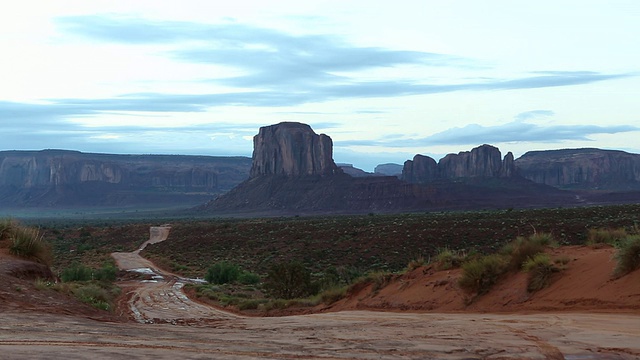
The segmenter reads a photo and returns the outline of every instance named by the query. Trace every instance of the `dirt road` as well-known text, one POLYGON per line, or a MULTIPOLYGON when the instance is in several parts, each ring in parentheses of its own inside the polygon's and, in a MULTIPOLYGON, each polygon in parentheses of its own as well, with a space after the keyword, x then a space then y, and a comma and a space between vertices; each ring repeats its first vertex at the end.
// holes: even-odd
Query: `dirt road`
POLYGON ((170 226, 150 227, 150 239, 134 252, 126 253, 113 253, 112 255, 121 270, 125 270, 143 275, 146 279, 141 281, 131 281, 121 284, 129 296, 128 306, 134 318, 141 323, 190 323, 214 320, 229 319, 237 317, 236 315, 218 310, 192 301, 181 291, 184 284, 195 280, 183 278, 159 269, 146 259, 142 258, 139 254, 148 244, 164 241, 168 238, 170 226))

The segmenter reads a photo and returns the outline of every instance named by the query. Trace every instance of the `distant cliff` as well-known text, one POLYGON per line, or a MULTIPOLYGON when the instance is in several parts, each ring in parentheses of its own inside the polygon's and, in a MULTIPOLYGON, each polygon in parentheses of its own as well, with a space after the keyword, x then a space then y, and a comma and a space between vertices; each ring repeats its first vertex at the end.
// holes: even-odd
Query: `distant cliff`
POLYGON ((414 156, 413 160, 408 160, 404 163, 402 178, 409 183, 427 183, 436 180, 442 179, 473 178, 503 178, 515 176, 515 168, 513 154, 509 152, 503 159, 498 148, 486 144, 468 151, 455 154, 449 154, 443 158, 438 162, 428 156, 420 155, 414 156))
POLYGON ((520 175, 537 183, 568 189, 601 190, 621 191, 630 190, 640 190, 640 155, 620 151, 585 148, 581 149, 571 149, 540 151, 531 151, 514 161, 520 175))
POLYGON ((155 202, 170 203, 194 203, 231 189, 248 177, 251 159, 244 157, 225 157, 158 155, 126 155, 94 154, 60 150, 45 150, 41 151, 0 151, 0 207, 43 206, 61 206, 148 205, 155 202))
POLYGON ((333 144, 331 138, 323 134, 317 135, 309 125, 292 122, 284 122, 278 124, 259 128, 259 132, 254 138, 254 148, 252 165, 250 173, 251 177, 267 175, 304 176, 315 175, 332 175, 340 171, 332 159, 333 144))

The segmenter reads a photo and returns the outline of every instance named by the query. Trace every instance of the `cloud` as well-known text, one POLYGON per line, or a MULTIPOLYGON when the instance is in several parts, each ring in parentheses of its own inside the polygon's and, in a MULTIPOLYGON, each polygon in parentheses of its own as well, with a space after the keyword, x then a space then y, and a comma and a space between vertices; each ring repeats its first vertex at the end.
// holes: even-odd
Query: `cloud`
POLYGON ((388 80, 363 78, 362 71, 407 66, 427 67, 442 67, 471 68, 479 66, 477 61, 446 54, 356 46, 337 36, 324 34, 297 35, 266 28, 237 23, 211 24, 154 20, 126 17, 112 17, 94 15, 57 18, 58 26, 66 32, 92 40, 134 45, 172 45, 167 55, 180 62, 207 64, 234 68, 241 71, 241 75, 204 79, 204 81, 239 89, 221 94, 194 95, 191 103, 176 95, 169 95, 159 103, 169 106, 181 105, 197 110, 198 105, 207 106, 235 105, 240 106, 289 106, 347 98, 385 97, 433 94, 460 91, 479 91, 512 90, 577 85, 633 76, 633 74, 608 74, 586 71, 536 71, 522 77, 509 79, 491 79, 453 84, 430 84, 413 78, 388 80))
POLYGON ((462 127, 456 127, 422 138, 407 138, 400 135, 390 135, 378 140, 344 141, 335 142, 337 146, 368 146, 373 147, 377 146, 401 148, 406 147, 420 147, 442 145, 476 145, 484 143, 492 144, 510 142, 526 142, 533 143, 540 142, 551 143, 575 140, 586 141, 592 141, 589 136, 601 134, 611 134, 640 131, 640 127, 628 125, 605 126, 587 125, 565 125, 543 126, 527 123, 520 119, 502 125, 492 126, 484 126, 476 124, 472 124, 462 127))
POLYGON ((520 121, 524 121, 535 118, 552 116, 556 113, 550 110, 533 110, 531 111, 523 112, 516 115, 515 117, 515 121, 519 122, 520 121))

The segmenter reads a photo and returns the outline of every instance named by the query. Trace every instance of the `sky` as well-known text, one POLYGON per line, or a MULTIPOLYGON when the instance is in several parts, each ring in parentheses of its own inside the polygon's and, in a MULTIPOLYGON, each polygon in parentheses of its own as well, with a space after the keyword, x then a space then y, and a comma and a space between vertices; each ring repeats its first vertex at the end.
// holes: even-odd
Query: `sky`
POLYGON ((640 153, 640 1, 618 1, 406 0, 213 1, 209 0, 153 1, 41 1, 25 0, 2 6, 0 26, 0 150, 65 149, 99 153, 252 156, 254 136, 261 127, 288 121, 302 122, 334 139, 334 159, 371 172, 378 163, 402 163, 419 153, 436 159, 489 143, 518 157, 530 150, 593 147, 640 153))

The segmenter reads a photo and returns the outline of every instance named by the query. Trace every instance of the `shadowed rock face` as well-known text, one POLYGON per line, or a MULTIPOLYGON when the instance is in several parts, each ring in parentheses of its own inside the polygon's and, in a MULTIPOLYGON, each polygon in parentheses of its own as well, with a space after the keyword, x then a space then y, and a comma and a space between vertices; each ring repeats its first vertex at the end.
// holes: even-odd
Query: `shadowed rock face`
POLYGON ((571 149, 528 152, 515 161, 519 174, 524 177, 535 182, 562 188, 614 190, 633 190, 640 189, 640 155, 627 153, 622 151, 605 150, 586 148, 584 149, 571 149))
POLYGON ((435 160, 430 157, 418 154, 414 156, 413 160, 407 160, 404 165, 402 174, 402 178, 409 183, 424 183, 432 181, 438 178, 438 165, 435 160))
POLYGON ((340 172, 332 158, 332 139, 323 134, 319 135, 314 132, 309 125, 292 122, 285 122, 260 128, 259 132, 254 138, 254 144, 253 161, 250 176, 254 177, 265 175, 306 176, 315 175, 332 175, 340 172))
POLYGON ((515 167, 513 154, 509 152, 503 160, 499 149, 490 145, 485 144, 466 152, 461 152, 457 154, 449 154, 442 159, 437 163, 430 157, 421 155, 417 155, 411 160, 406 161, 403 170, 403 179, 410 183, 427 183, 439 179, 473 178, 478 177, 488 178, 499 177, 511 177, 515 175, 515 167))

